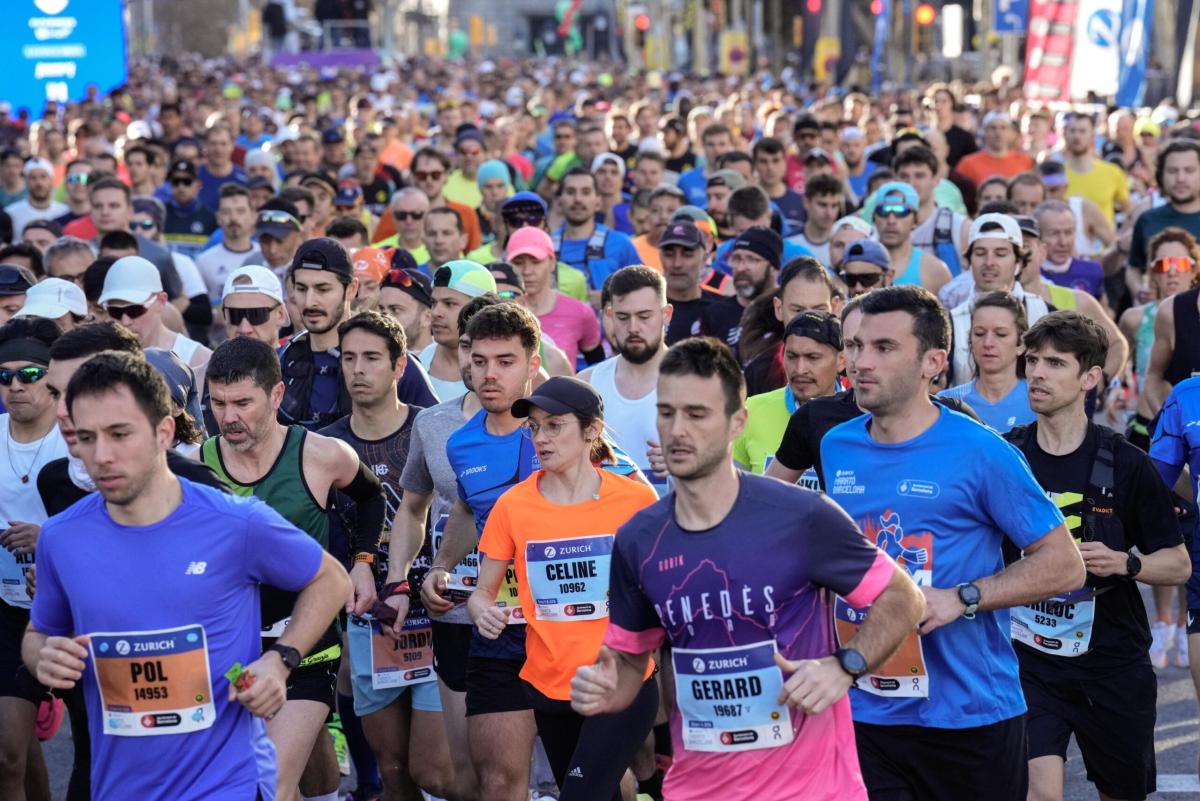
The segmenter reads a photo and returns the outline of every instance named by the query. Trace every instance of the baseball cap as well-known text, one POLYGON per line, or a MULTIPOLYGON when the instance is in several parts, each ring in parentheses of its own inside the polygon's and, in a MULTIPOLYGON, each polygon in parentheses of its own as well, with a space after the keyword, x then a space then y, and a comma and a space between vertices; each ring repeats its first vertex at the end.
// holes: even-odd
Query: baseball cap
POLYGON ((541 260, 554 256, 555 252, 554 246, 549 234, 539 228, 527 226, 518 229, 512 234, 506 246, 505 255, 506 260, 511 261, 521 255, 531 255, 535 258, 541 260))
POLYGON ((539 386, 532 394, 513 403, 511 414, 515 417, 523 418, 529 416, 531 408, 536 407, 551 414, 560 414, 579 413, 590 417, 603 418, 604 402, 598 392, 588 383, 573 377, 561 376, 554 376, 539 386))
POLYGON ((1007 112, 999 111, 992 111, 984 115, 981 124, 981 128, 985 128, 995 122, 1002 122, 1012 125, 1012 118, 1007 112))
POLYGON ((865 139, 865 135, 861 129, 856 126, 849 126, 841 130, 841 137, 843 141, 859 141, 865 139))
POLYGON ((380 287, 396 289, 408 295, 427 307, 431 307, 433 303, 431 291, 432 283, 428 276, 418 271, 415 267, 410 269, 393 266, 385 275, 380 287))
POLYGON ((525 286, 523 278, 516 270, 513 265, 505 261, 496 261, 486 265, 487 269, 491 272, 498 285, 505 284, 517 287, 523 294, 525 291, 525 286))
POLYGON ((856 215, 847 215, 837 220, 832 227, 832 233, 835 234, 845 228, 851 228, 870 238, 875 238, 877 233, 873 225, 860 217, 856 215))
POLYGON ((1066 174, 1065 167, 1061 162, 1053 160, 1046 160, 1039 164, 1037 170, 1043 184, 1049 188, 1055 188, 1066 186, 1068 182, 1068 178, 1066 174))
POLYGON ((305 174, 300 183, 300 187, 308 187, 312 185, 318 185, 332 196, 336 196, 338 187, 334 179, 326 173, 319 171, 312 171, 305 174))
POLYGON ((706 187, 719 186, 724 186, 734 191, 745 186, 747 182, 743 175, 735 170, 726 168, 718 170, 712 173, 709 177, 706 183, 706 187))
POLYGON ((834 164, 833 157, 825 149, 817 147, 808 150, 803 159, 803 163, 807 163, 811 161, 823 161, 829 164, 834 164))
POLYGON ((146 196, 138 196, 131 199, 131 206, 135 214, 145 214, 153 218, 156 227, 161 230, 164 224, 166 212, 165 207, 157 198, 146 196))
POLYGON ((338 207, 353 207, 358 205, 363 199, 363 192, 361 186, 356 183, 343 183, 337 191, 334 200, 334 205, 338 207))
POLYGON ((305 241, 300 245, 293 258, 290 269, 291 272, 301 269, 328 271, 335 274, 343 284, 348 284, 353 276, 353 267, 347 250, 337 241, 328 237, 319 237, 305 241))
POLYGON ((86 298, 82 289, 75 283, 58 278, 49 277, 29 288, 26 294, 26 303, 14 316, 30 316, 57 319, 69 313, 82 317, 87 315, 88 310, 86 298))
POLYGON ((152 347, 144 349, 144 358, 163 378, 169 390, 172 401, 186 411, 198 422, 203 422, 199 396, 197 390, 194 370, 170 350, 152 347))
POLYGON ((49 160, 42 158, 32 158, 25 161, 22 171, 23 176, 29 176, 31 172, 39 170, 46 172, 50 176, 54 176, 54 166, 49 160))
POLYGON ((827 345, 837 351, 841 351, 843 346, 841 326, 840 319, 828 312, 816 310, 807 310, 791 319, 785 329, 785 339, 792 336, 807 337, 821 344, 827 345))
POLYGON ((501 213, 519 212, 536 206, 544 216, 547 212, 547 206, 545 200, 535 193, 528 191, 523 191, 515 194, 505 200, 501 205, 501 213))
POLYGON ((889 202, 889 197, 899 196, 898 200, 911 210, 917 210, 920 205, 919 197, 915 189, 907 183, 892 181, 881 185, 876 192, 877 203, 876 208, 889 202))
POLYGON ((302 232, 303 228, 299 220, 291 214, 280 209, 266 209, 259 212, 256 218, 256 225, 255 230, 257 234, 266 234, 278 239, 282 239, 290 234, 302 232))
POLYGON ((1016 220, 1010 215, 994 213, 980 215, 972 224, 969 230, 968 246, 981 239, 994 238, 1004 239, 1019 247, 1023 247, 1023 236, 1016 220))
POLYGON ((344 136, 339 128, 335 127, 331 127, 324 130, 321 138, 323 144, 339 144, 344 142, 344 136))
POLYGON ((1036 218, 1026 215, 1014 215, 1013 217, 1022 233, 1023 237, 1031 236, 1040 240, 1041 236, 1040 226, 1036 218))
POLYGON ((703 235, 697 226, 691 221, 674 221, 666 227, 657 244, 660 249, 670 245, 678 245, 692 250, 702 248, 704 244, 703 235))
POLYGON ((874 265, 885 271, 889 269, 891 265, 889 256, 883 245, 873 240, 865 239, 851 242, 846 248, 841 262, 839 266, 843 269, 849 262, 862 262, 874 265))
POLYGON ((125 256, 113 263, 106 276, 98 303, 102 306, 113 300, 134 304, 144 304, 155 294, 163 291, 160 273, 153 263, 140 256, 125 256))
POLYGON ((264 188, 270 189, 274 192, 274 187, 269 178, 260 175, 256 175, 248 178, 246 182, 246 188, 249 190, 264 188))
POLYGON ((747 250, 766 260, 773 267, 778 268, 781 262, 783 249, 783 241, 779 234, 772 229, 760 226, 748 228, 733 241, 728 257, 738 250, 747 250))
POLYGON ((176 159, 171 165, 167 175, 168 181, 173 177, 178 175, 182 175, 192 179, 198 178, 198 172, 196 166, 191 162, 185 159, 176 159))
POLYGON ((370 247, 356 249, 351 256, 354 276, 360 279, 368 279, 376 281, 382 281, 386 273, 390 268, 390 255, 385 249, 370 247))
POLYGON ((590 166, 590 171, 594 173, 602 166, 608 162, 616 166, 620 175, 624 177, 626 170, 626 165, 623 159, 615 153, 607 152, 596 155, 590 166))
POLYGON ((252 293, 257 293, 265 295, 280 303, 284 302, 283 292, 281 282, 274 272, 265 266, 255 265, 246 265, 233 272, 227 277, 223 287, 222 298, 231 294, 252 293))
POLYGON ((437 269, 432 286, 452 289, 473 298, 481 296, 489 292, 496 292, 496 280, 485 266, 473 261, 462 259, 448 262, 437 269))

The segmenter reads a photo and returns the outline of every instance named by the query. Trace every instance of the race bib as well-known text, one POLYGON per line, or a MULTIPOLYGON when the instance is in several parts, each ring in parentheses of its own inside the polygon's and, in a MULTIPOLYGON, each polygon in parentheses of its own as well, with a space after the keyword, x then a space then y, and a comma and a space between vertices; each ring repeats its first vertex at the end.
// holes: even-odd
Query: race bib
MULTIPOLYGON (((815 468, 810 467, 801 474, 799 479, 795 482, 797 486, 814 491, 821 491, 820 483, 815 468)), ((768 468, 772 465, 775 460, 775 454, 769 454, 764 458, 763 473, 765 474, 768 468)))
POLYGON ((509 562, 506 568, 504 581, 497 594, 496 606, 510 610, 508 624, 523 624, 527 623, 520 601, 517 577, 513 563, 509 562))
MULTIPOLYGON (((465 601, 474 591, 478 583, 479 565, 479 555, 477 550, 472 550, 466 557, 448 573, 447 578, 448 598, 456 603, 465 601)), ((432 553, 436 555, 441 547, 444 538, 448 515, 443 513, 439 518, 434 526, 431 536, 432 553)))
POLYGON ((202 626, 194 625, 159 631, 91 634, 89 648, 99 689, 105 734, 120 736, 153 736, 201 731, 214 725, 215 712, 205 632, 202 626))
MULTIPOLYGON (((894 655, 873 672, 860 677, 855 686, 862 691, 883 697, 929 697, 929 678, 923 653, 923 646, 918 633, 914 630, 908 634, 894 655)), ((857 608, 850 606, 842 597, 836 596, 834 606, 835 626, 839 647, 844 647, 858 631, 870 607, 857 608)))
POLYGON ((1095 612, 1095 602, 1094 591, 1088 587, 1074 592, 1058 596, 1038 603, 1015 607, 1010 610, 1012 639, 1041 652, 1061 657, 1075 657, 1085 654, 1089 651, 1095 612))
POLYGON ((32 600, 26 592, 27 580, 27 575, 33 567, 35 559, 34 554, 16 554, 0 547, 0 599, 12 606, 27 609, 31 608, 32 600))
POLYGON ((727 753, 784 746, 793 742, 793 729, 788 709, 775 702, 785 683, 782 673, 774 661, 777 646, 773 640, 752 645, 713 649, 673 649, 672 654, 676 688, 676 701, 682 720, 682 737, 685 750, 727 753))
POLYGON ((422 615, 418 617, 406 617, 399 640, 394 640, 383 634, 377 622, 370 622, 372 674, 372 687, 377 690, 404 687, 436 680, 432 642, 432 628, 429 618, 422 615))
POLYGON ((526 569, 531 594, 535 602, 535 613, 538 620, 569 621, 606 619, 609 615, 609 576, 614 537, 610 534, 570 539, 533 541, 526 544, 526 569))

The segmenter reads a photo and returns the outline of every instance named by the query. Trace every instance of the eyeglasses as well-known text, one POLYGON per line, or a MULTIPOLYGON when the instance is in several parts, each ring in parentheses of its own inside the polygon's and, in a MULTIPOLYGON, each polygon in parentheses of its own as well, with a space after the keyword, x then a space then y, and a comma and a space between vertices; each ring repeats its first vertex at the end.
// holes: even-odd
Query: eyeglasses
POLYGON ((43 378, 48 373, 48 369, 44 367, 34 366, 29 366, 15 369, 0 368, 0 385, 9 386, 13 383, 14 378, 18 380, 21 384, 29 385, 35 383, 43 378))
POLYGON ((180 177, 176 178, 172 178, 170 181, 171 186, 191 186, 195 181, 195 179, 186 177, 180 177))
POLYGON ((123 319, 127 318, 131 320, 137 319, 145 315, 149 309, 153 306, 155 301, 151 300, 143 304, 121 306, 105 305, 105 311, 112 320, 119 322, 123 319))
POLYGON ((79 173, 67 176, 66 181, 67 185, 87 185, 89 177, 87 173, 79 173))
POLYGON ((883 277, 883 272, 861 273, 853 273, 842 271, 838 273, 841 279, 848 287, 855 286, 860 286, 868 289, 873 287, 881 281, 883 277))
POLYGON ((892 205, 882 205, 877 207, 875 212, 876 216, 883 217, 893 217, 901 219, 905 218, 912 214, 913 210, 903 205, 892 205))
POLYGON ((443 171, 422 171, 414 170, 412 174, 414 179, 418 181, 441 180, 446 173, 443 171))
POLYGON ((270 318, 271 313, 278 308, 280 304, 276 304, 266 307, 233 308, 229 307, 224 308, 226 319, 231 326, 239 326, 243 321, 247 321, 253 326, 259 326, 265 324, 270 318))
POLYGON ((132 221, 128 224, 131 231, 136 231, 140 230, 144 231, 148 231, 156 227, 156 222, 151 219, 144 219, 146 220, 132 221))
POLYGON ((303 216, 299 220, 288 212, 281 210, 269 209, 271 210, 260 211, 255 222, 259 225, 270 224, 284 225, 296 231, 302 231, 302 226, 303 216))
POLYGON ((543 424, 537 423, 528 418, 520 427, 523 433, 527 438, 532 439, 538 436, 543 430, 549 439, 553 439, 557 438, 567 426, 566 420, 556 420, 552 419, 543 424))
POLYGON ((1181 273, 1187 273, 1195 270, 1195 262, 1191 259, 1187 257, 1169 257, 1161 259, 1155 261, 1152 266, 1153 272, 1162 274, 1181 273))
POLYGON ((407 211, 399 210, 392 213, 393 219, 398 222, 402 222, 410 220, 414 221, 418 221, 423 219, 425 215, 425 211, 407 211))

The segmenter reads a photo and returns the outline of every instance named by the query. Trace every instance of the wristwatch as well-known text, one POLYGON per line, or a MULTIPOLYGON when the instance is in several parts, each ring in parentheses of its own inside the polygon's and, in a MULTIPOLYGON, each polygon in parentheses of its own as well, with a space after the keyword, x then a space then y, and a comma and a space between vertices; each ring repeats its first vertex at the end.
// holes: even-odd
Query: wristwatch
POLYGON ((1139 557, 1130 552, 1127 556, 1126 567, 1128 579, 1134 579, 1142 571, 1142 563, 1139 557))
POLYGON ((978 608, 981 598, 981 593, 978 587, 974 583, 968 582, 957 585, 957 591, 960 601, 966 606, 962 616, 967 619, 973 619, 978 608))
POLYGON ((868 669, 868 664, 864 656, 858 650, 851 648, 844 648, 836 651, 834 655, 843 671, 849 675, 854 679, 856 684, 858 679, 867 673, 868 669))
POLYGON ((294 670, 299 664, 301 660, 301 654, 297 649, 277 643, 269 646, 266 650, 278 653, 285 667, 290 671, 294 670))

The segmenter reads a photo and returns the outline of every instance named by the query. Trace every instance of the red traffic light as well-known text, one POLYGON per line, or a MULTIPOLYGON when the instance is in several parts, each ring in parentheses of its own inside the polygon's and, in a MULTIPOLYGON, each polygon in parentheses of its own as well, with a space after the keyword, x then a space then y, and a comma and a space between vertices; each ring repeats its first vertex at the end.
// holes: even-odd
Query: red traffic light
POLYGON ((916 23, 923 26, 930 25, 935 21, 936 15, 936 11, 932 5, 928 3, 922 3, 917 5, 914 11, 914 18, 916 23))
POLYGON ((882 0, 871 0, 870 9, 872 14, 877 16, 883 13, 883 4, 882 0))
POLYGON ((635 17, 634 23, 637 30, 644 32, 649 30, 651 23, 649 15, 645 14, 640 14, 635 17))
POLYGON ((818 14, 821 12, 822 4, 822 0, 807 0, 806 5, 807 11, 811 14, 818 14))

